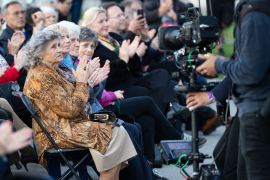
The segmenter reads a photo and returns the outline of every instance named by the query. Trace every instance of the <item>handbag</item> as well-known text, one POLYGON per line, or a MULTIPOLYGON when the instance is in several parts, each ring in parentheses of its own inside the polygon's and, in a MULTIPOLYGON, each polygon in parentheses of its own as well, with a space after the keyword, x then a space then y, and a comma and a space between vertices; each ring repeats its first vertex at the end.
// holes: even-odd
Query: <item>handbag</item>
POLYGON ((4 83, 0 84, 0 92, 1 98, 3 98, 7 100, 13 109, 12 93, 11 84, 11 82, 6 82, 8 83, 4 83))
POLYGON ((106 123, 106 125, 114 125, 118 127, 120 127, 120 124, 116 123, 118 122, 118 118, 116 118, 116 114, 115 116, 114 112, 110 111, 101 111, 96 113, 90 114, 88 115, 88 119, 95 122, 106 123))

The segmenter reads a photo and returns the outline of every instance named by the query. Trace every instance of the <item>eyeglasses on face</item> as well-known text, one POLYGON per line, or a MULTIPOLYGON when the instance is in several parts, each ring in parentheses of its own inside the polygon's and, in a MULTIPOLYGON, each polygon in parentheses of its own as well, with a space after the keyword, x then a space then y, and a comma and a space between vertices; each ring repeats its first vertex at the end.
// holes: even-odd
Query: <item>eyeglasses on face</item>
POLYGON ((123 14, 120 14, 115 17, 109 18, 110 19, 116 19, 114 18, 120 19, 122 17, 127 18, 129 16, 125 13, 121 13, 123 14))
POLYGON ((21 14, 21 15, 25 15, 25 11, 17 11, 15 12, 11 15, 18 16, 21 14))

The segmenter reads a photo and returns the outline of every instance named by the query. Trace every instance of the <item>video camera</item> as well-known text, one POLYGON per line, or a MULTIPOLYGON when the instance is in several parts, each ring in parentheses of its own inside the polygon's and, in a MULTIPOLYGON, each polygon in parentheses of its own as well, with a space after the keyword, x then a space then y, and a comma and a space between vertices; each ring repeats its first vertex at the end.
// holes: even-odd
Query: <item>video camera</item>
MULTIPOLYGON (((206 60, 199 59, 197 54, 205 54, 212 51, 212 50, 219 40, 220 32, 219 33, 218 19, 213 16, 201 16, 200 8, 194 7, 188 9, 187 12, 183 13, 187 21, 180 27, 163 27, 159 28, 158 34, 159 44, 159 48, 163 50, 175 50, 169 58, 175 60, 177 66, 180 70, 181 75, 189 78, 189 82, 184 86, 175 86, 174 90, 179 93, 192 92, 207 92, 213 89, 219 82, 215 82, 204 85, 197 83, 197 79, 199 75, 203 76, 202 72, 200 74, 196 72, 196 68, 202 64, 206 60)), ((196 117, 193 110, 191 117, 192 131, 192 151, 190 154, 183 158, 182 157, 183 161, 188 161, 193 163, 193 180, 213 178, 220 179, 220 176, 216 174, 210 174, 206 177, 202 176, 199 172, 199 163, 203 161, 206 158, 212 158, 207 155, 198 152, 198 137, 197 122, 196 117)), ((207 169, 202 166, 202 169, 206 172, 216 170, 212 167, 207 169)))
POLYGON ((186 17, 186 22, 180 27, 163 27, 159 28, 158 38, 159 40, 159 48, 163 50, 176 50, 171 56, 176 62, 177 67, 180 69, 181 75, 188 77, 194 77, 194 83, 186 86, 192 86, 195 88, 191 88, 183 89, 178 89, 186 92, 207 91, 215 86, 211 85, 208 87, 195 87, 196 83, 198 73, 194 70, 206 60, 199 59, 197 54, 206 54, 207 52, 211 52, 215 45, 219 40, 219 32, 218 19, 213 16, 201 16, 199 7, 188 8, 187 12, 182 14, 186 17))

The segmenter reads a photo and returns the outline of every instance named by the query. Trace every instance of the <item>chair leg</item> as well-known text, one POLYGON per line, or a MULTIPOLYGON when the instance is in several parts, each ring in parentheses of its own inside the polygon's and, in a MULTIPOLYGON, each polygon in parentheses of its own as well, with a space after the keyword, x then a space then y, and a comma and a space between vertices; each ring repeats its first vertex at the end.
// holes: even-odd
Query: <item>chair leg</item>
POLYGON ((75 172, 75 169, 77 169, 79 165, 85 161, 89 156, 91 154, 87 154, 74 166, 73 166, 68 170, 61 176, 60 180, 63 180, 67 178, 72 172, 71 173, 71 168, 73 168, 75 172))

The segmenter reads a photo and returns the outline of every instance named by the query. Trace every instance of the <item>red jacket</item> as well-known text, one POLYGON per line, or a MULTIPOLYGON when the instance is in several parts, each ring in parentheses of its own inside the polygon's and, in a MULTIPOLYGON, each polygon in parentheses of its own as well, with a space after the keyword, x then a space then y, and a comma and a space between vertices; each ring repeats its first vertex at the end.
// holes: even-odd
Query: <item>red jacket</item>
POLYGON ((14 62, 9 69, 7 71, 1 78, 0 76, 0 83, 14 82, 14 81, 18 80, 20 76, 21 76, 24 71, 24 68, 23 68, 18 72, 16 68, 12 67, 14 66, 14 62))

